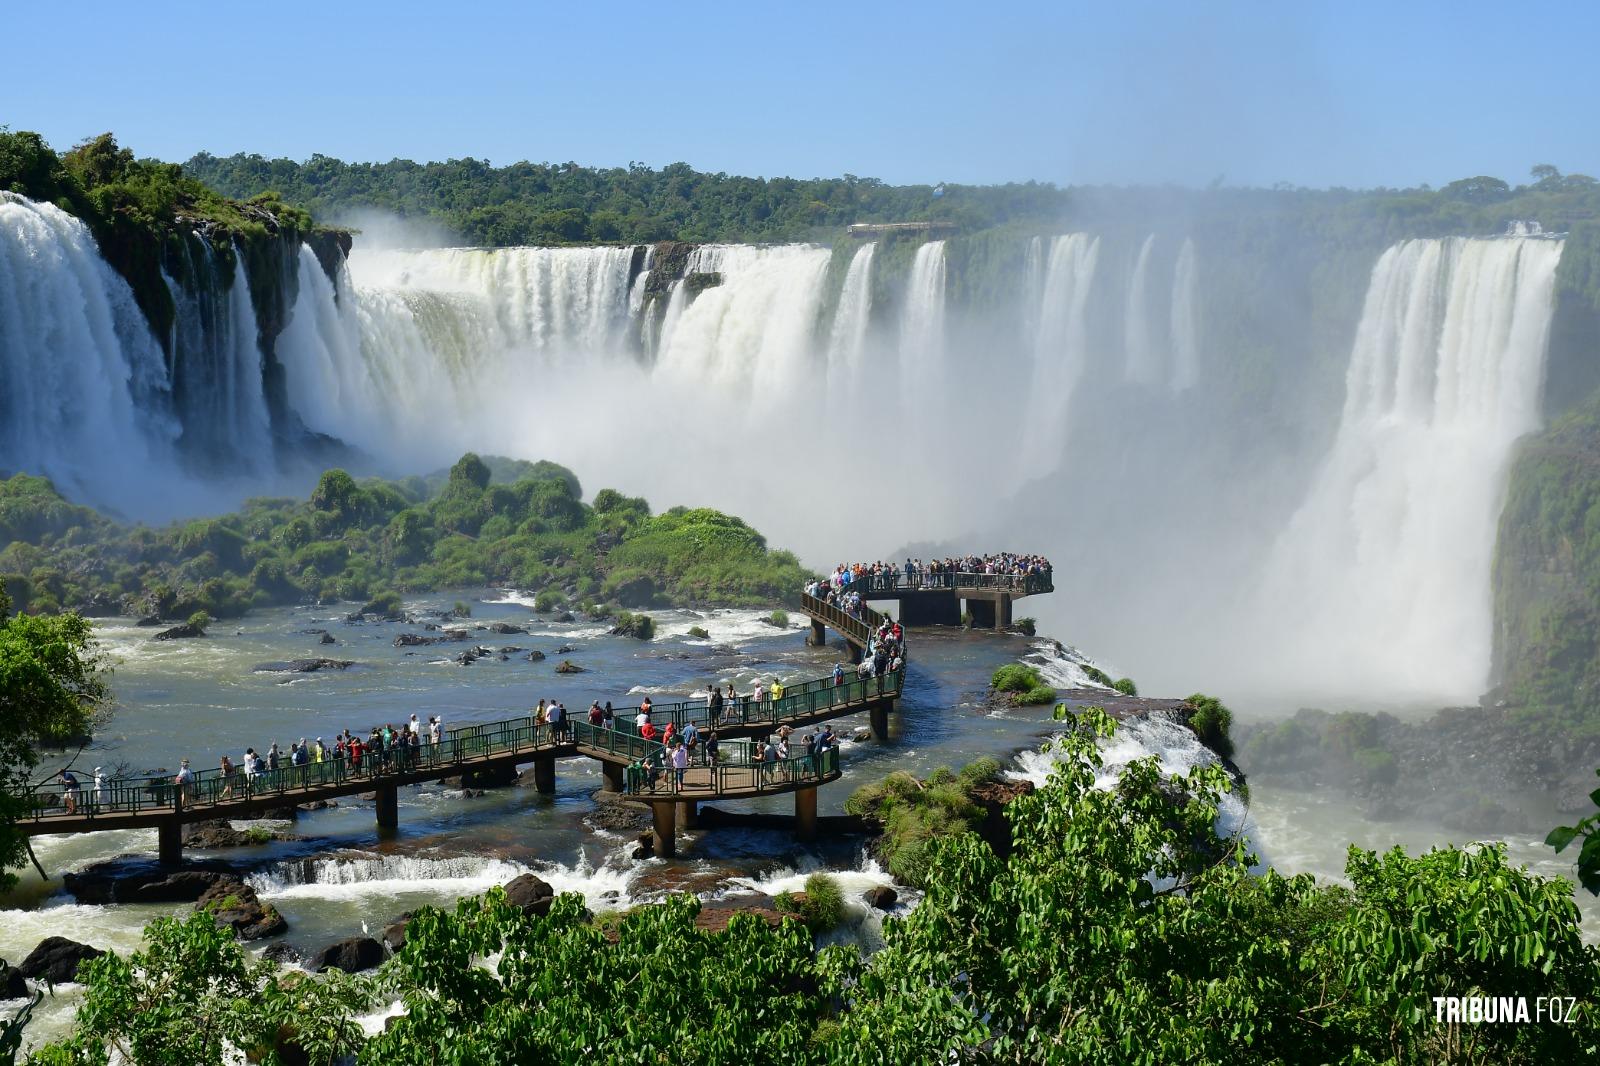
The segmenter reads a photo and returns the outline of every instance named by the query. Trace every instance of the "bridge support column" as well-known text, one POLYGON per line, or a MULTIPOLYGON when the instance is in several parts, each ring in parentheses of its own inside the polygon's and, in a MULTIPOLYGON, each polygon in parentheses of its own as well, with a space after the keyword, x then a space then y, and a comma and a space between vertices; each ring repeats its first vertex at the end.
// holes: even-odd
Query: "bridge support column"
POLYGON ((814 619, 811 622, 811 631, 806 643, 812 646, 825 646, 826 642, 826 627, 821 621, 814 619))
POLYGON ((179 866, 182 862, 182 824, 175 818, 158 826, 158 847, 159 863, 164 866, 179 866))
POLYGON ((394 785, 379 785, 375 791, 377 824, 380 829, 398 829, 398 787, 394 785))
POLYGON ((795 837, 801 841, 812 841, 816 838, 817 822, 817 788, 813 786, 797 790, 794 794, 795 812, 795 837))
POLYGON ((603 789, 608 792, 621 793, 624 789, 624 775, 625 767, 620 763, 602 762, 603 789))
POLYGON ((888 701, 884 701, 872 706, 869 712, 870 726, 874 739, 880 742, 887 742, 889 738, 889 731, 888 716, 890 708, 888 701))
POLYGON ((659 802, 651 804, 652 818, 652 848, 657 858, 674 858, 676 854, 676 830, 675 817, 677 804, 673 802, 659 802))
POLYGON ((997 611, 995 602, 987 599, 968 598, 965 602, 965 608, 971 618, 971 624, 973 628, 996 628, 997 611))
POLYGON ((555 777, 555 756, 552 754, 538 755, 533 762, 535 788, 542 795, 552 795, 556 792, 555 777))
POLYGON ((685 829, 699 829, 698 802, 693 800, 683 800, 678 802, 676 816, 678 822, 685 829))

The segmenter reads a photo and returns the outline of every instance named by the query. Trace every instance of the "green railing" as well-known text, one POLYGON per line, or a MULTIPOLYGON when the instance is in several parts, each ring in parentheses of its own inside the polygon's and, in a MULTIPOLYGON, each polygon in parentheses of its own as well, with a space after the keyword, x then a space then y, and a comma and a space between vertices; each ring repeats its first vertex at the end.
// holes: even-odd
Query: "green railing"
POLYGON ((708 763, 703 743, 691 755, 690 765, 681 772, 671 766, 670 752, 664 744, 624 730, 582 723, 573 723, 577 745, 631 761, 625 780, 625 792, 637 795, 679 795, 782 792, 807 783, 821 781, 840 772, 839 750, 836 745, 810 755, 795 755, 787 759, 751 761, 752 744, 720 742, 717 763, 708 763))
POLYGON ((863 603, 859 617, 817 597, 802 592, 801 601, 803 610, 824 622, 839 632, 864 644, 869 642, 886 617, 863 603))
MULTIPOLYGON (((757 703, 750 695, 738 696, 731 702, 725 701, 717 718, 713 718, 706 698, 651 704, 651 722, 660 730, 670 721, 680 728, 692 721, 700 728, 769 725, 775 728, 791 720, 808 718, 823 712, 884 697, 898 698, 902 689, 905 669, 904 665, 899 670, 872 677, 858 678, 849 672, 838 685, 831 676, 782 688, 783 696, 776 700, 767 698, 757 703)), ((613 712, 617 715, 617 728, 632 732, 631 709, 613 712)))

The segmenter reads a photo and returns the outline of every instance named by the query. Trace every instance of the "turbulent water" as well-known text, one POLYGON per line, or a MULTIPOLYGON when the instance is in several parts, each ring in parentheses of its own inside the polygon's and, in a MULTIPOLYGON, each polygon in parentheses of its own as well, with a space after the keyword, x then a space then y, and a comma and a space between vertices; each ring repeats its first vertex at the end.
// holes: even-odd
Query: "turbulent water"
POLYGON ((1166 685, 1336 698, 1357 687, 1402 699, 1470 699, 1483 684, 1489 638, 1488 565, 1511 445, 1537 425, 1558 240, 1531 236, 1401 242, 1376 260, 1350 354, 1342 416, 1335 387, 1293 393, 1298 415, 1239 405, 1263 373, 1217 340, 1206 247, 1183 231, 1113 236, 1084 231, 1017 239, 1009 290, 977 299, 945 240, 908 249, 701 245, 663 279, 658 248, 398 249, 360 244, 331 279, 308 247, 289 257, 282 333, 265 359, 245 268, 218 265, 227 251, 190 239, 169 352, 148 332, 124 282, 97 257, 85 227, 56 209, 7 195, 0 209, 0 469, 45 472, 76 497, 149 515, 175 487, 202 491, 217 468, 254 487, 294 462, 294 441, 308 432, 354 445, 375 469, 397 475, 441 467, 468 449, 568 462, 592 490, 609 485, 665 505, 708 504, 735 511, 812 563, 993 539, 1069 561, 1073 594, 1039 604, 1051 627, 1166 685), (795 507, 797 495, 869 489, 875 511, 916 520, 865 530, 855 507, 795 507))

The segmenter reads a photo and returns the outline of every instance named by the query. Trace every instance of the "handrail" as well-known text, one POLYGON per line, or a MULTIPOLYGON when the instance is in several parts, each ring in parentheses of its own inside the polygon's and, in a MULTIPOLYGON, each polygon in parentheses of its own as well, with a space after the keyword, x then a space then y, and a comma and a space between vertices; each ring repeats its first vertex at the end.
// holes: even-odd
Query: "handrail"
POLYGON ((909 578, 901 571, 889 571, 876 576, 864 575, 841 587, 845 591, 859 591, 864 597, 874 593, 899 593, 909 591, 978 589, 997 589, 1014 591, 1027 595, 1053 592, 1053 571, 1019 574, 1004 574, 962 571, 944 572, 914 571, 909 578))
POLYGON ((677 795, 708 793, 784 791, 807 782, 820 781, 839 774, 839 750, 836 744, 823 751, 754 763, 719 756, 715 764, 707 763, 704 746, 692 754, 689 769, 709 772, 706 782, 680 782, 677 770, 669 764, 666 744, 614 728, 574 722, 574 734, 579 745, 631 759, 625 779, 625 792, 635 795, 677 795))
MULTIPOLYGON (((440 742, 366 750, 359 764, 347 758, 286 765, 249 776, 240 765, 225 776, 219 768, 197 771, 180 795, 171 776, 155 775, 106 781, 98 790, 87 780, 77 790, 74 814, 91 820, 97 817, 222 806, 231 802, 309 793, 317 787, 461 769, 474 762, 578 741, 584 730, 601 729, 575 717, 557 728, 525 716, 500 722, 464 725, 445 732, 440 742)), ((756 702, 744 696, 737 707, 726 706, 714 721, 704 699, 652 706, 652 721, 670 720, 679 728, 693 721, 698 729, 780 725, 835 710, 843 713, 854 705, 902 693, 905 666, 898 670, 864 678, 847 676, 837 683, 829 676, 785 687, 783 697, 756 702)), ((57 780, 33 788, 27 818, 37 821, 64 812, 66 787, 57 780)), ((610 731, 643 745, 660 744, 638 736, 630 723, 610 731)))

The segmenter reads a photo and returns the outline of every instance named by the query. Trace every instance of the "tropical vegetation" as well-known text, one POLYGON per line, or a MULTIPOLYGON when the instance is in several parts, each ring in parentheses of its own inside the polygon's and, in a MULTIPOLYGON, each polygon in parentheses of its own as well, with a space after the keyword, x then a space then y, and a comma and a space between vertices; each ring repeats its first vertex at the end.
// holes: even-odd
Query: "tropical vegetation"
MULTIPOLYGON (((507 584, 538 591, 538 609, 704 603, 753 606, 794 600, 808 575, 790 552, 769 550, 764 538, 739 519, 708 509, 676 508, 654 515, 645 500, 605 489, 585 504, 577 476, 553 463, 480 458, 469 452, 446 473, 395 481, 355 478, 341 469, 327 470, 307 500, 258 497, 233 514, 178 523, 162 529, 124 525, 64 500, 46 479, 19 474, 0 483, 0 575, 20 609, 43 615, 74 608, 91 613, 183 618, 202 610, 212 618, 236 617, 252 607, 313 601, 355 600, 377 616, 396 613, 401 593, 507 584)), ((629 620, 634 635, 649 636, 651 627, 629 620)))

